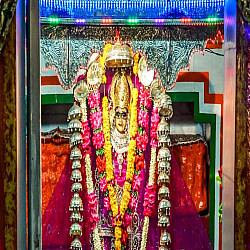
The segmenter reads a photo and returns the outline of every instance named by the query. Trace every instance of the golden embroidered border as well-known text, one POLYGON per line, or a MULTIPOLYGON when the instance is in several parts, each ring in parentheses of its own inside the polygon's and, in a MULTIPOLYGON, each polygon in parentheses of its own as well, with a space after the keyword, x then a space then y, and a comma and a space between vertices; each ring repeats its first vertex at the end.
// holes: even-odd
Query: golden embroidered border
POLYGON ((15 46, 16 22, 14 17, 13 19, 6 42, 2 52, 2 56, 4 59, 4 82, 2 92, 3 90, 4 104, 4 124, 3 128, 4 134, 4 167, 5 167, 3 180, 4 187, 4 191, 3 189, 5 199, 4 202, 4 208, 5 226, 4 230, 5 238, 5 249, 11 250, 16 249, 17 227, 17 222, 16 218, 17 214, 17 209, 16 205, 17 199, 17 156, 16 152, 17 148, 16 141, 16 79, 16 58, 15 60, 16 52, 15 46))

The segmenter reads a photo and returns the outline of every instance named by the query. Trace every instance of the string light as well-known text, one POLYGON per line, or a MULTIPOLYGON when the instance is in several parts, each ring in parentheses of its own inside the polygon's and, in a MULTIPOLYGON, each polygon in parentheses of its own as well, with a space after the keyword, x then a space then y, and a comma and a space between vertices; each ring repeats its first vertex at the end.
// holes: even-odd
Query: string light
POLYGON ((211 23, 219 21, 218 20, 218 18, 214 17, 209 17, 208 19, 207 17, 207 22, 211 23))
POLYGON ((209 16, 220 18, 224 18, 224 10, 225 0, 184 0, 180 1, 168 0, 170 1, 162 0, 149 0, 145 1, 131 0, 78 0, 39 0, 41 17, 45 17, 48 18, 56 13, 59 18, 81 18, 84 16, 85 19, 100 19, 104 16, 108 16, 112 18, 123 19, 127 19, 132 16, 137 15, 137 18, 143 19, 147 18, 154 19, 162 19, 166 18, 171 19, 179 19, 187 16, 196 19, 203 19, 209 16))
POLYGON ((110 18, 104 18, 100 21, 104 24, 111 24, 112 23, 112 19, 110 18))
POLYGON ((155 24, 157 25, 164 24, 165 20, 166 19, 155 19, 155 24))
POLYGON ((52 24, 59 24, 60 20, 59 18, 55 17, 52 17, 48 18, 49 23, 52 24))
POLYGON ((138 24, 139 20, 136 18, 130 18, 129 17, 128 22, 130 25, 134 25, 138 24))
POLYGON ((184 18, 172 20, 174 19, 140 19, 136 18, 122 19, 116 19, 108 18, 96 19, 92 20, 90 19, 76 18, 78 19, 70 18, 60 18, 53 16, 52 16, 48 18, 41 17, 41 23, 48 23, 52 25, 65 24, 85 25, 86 23, 91 24, 92 22, 95 24, 106 25, 110 25, 113 23, 117 25, 117 24, 124 25, 154 25, 154 24, 158 26, 161 25, 167 26, 168 25, 177 25, 198 26, 204 26, 223 25, 225 19, 221 18, 217 18, 211 17, 203 19, 184 18))
POLYGON ((181 23, 189 23, 187 24, 191 23, 192 19, 190 18, 181 18, 181 23))
POLYGON ((81 25, 86 23, 86 20, 84 19, 75 19, 75 23, 78 24, 80 24, 81 25))

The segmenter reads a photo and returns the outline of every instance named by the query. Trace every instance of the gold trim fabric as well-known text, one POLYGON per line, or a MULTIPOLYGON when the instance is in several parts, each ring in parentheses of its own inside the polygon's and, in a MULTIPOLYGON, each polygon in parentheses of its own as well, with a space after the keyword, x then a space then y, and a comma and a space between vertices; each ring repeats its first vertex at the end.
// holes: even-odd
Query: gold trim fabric
POLYGON ((17 201, 17 157, 16 128, 16 53, 16 23, 14 18, 7 36, 5 45, 2 50, 0 58, 0 113, 1 124, 0 129, 0 189, 0 193, 2 200, 0 204, 0 248, 3 249, 13 250, 17 248, 17 209, 16 205, 17 201))
POLYGON ((0 47, 0 55, 3 47, 12 22, 15 12, 16 8, 17 0, 2 0, 0 6, 1 10, 0 27, 1 36, 0 47))

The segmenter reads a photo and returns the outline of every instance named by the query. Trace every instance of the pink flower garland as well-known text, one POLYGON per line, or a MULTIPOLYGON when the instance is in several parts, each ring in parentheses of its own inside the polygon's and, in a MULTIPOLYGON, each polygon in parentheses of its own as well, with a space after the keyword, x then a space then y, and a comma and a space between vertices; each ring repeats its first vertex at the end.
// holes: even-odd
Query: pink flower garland
MULTIPOLYGON (((94 192, 90 194, 88 194, 88 207, 90 212, 90 216, 91 230, 93 230, 97 224, 98 223, 97 204, 97 200, 94 192)), ((83 140, 82 147, 84 151, 84 159, 86 156, 86 154, 91 154, 91 150, 90 133, 90 129, 88 123, 89 122, 83 122, 82 125, 83 129, 82 136, 83 140)))
POLYGON ((94 192, 90 194, 88 194, 88 208, 90 212, 90 218, 91 230, 93 230, 96 226, 98 222, 97 204, 97 199, 94 192))
POLYGON ((142 85, 139 90, 140 104, 147 108, 148 109, 151 103, 151 99, 150 92, 142 85))
POLYGON ((139 97, 140 109, 138 113, 138 132, 136 141, 137 143, 137 148, 142 152, 146 150, 146 148, 148 141, 148 136, 146 131, 148 130, 149 121, 148 110, 150 106, 151 102, 150 92, 143 86, 142 85, 139 89, 139 97))
MULTIPOLYGON (((94 92, 89 95, 88 102, 89 106, 91 110, 90 119, 90 123, 93 129, 94 129, 93 134, 93 143, 97 150, 101 150, 102 147, 103 149, 104 141, 104 136, 102 130, 101 132, 102 119, 102 115, 101 111, 99 107, 100 99, 100 94, 99 90, 95 92, 94 92)), ((90 216, 91 230, 93 230, 97 224, 98 222, 97 203, 97 199, 94 192, 90 194, 88 194, 88 208, 90 212, 90 216)), ((82 123, 83 130, 82 135, 83 140, 82 147, 84 151, 84 159, 86 155, 87 154, 91 154, 91 143, 90 139, 91 137, 89 125, 88 121, 82 123)))
POLYGON ((151 139, 150 144, 152 147, 156 147, 158 146, 157 135, 157 129, 160 119, 158 112, 158 108, 156 107, 157 108, 153 108, 151 118, 151 122, 150 133, 151 139))
MULTIPOLYGON (((144 208, 143 215, 151 217, 152 215, 155 199, 155 189, 154 185, 148 185, 147 183, 147 185, 144 197, 144 202, 143 206, 144 208)), ((150 143, 151 147, 156 147, 156 149, 158 145, 157 134, 157 128, 160 121, 160 119, 158 113, 158 108, 153 108, 152 112, 151 119, 150 133, 151 139, 150 143)))
POLYGON ((151 101, 150 92, 142 86, 139 89, 139 100, 140 108, 138 112, 138 133, 136 139, 136 145, 138 150, 139 150, 136 155, 135 164, 135 174, 132 183, 131 197, 130 199, 129 206, 125 214, 123 222, 124 228, 126 228, 131 224, 132 218, 132 214, 135 212, 137 205, 139 197, 139 191, 140 189, 142 176, 141 175, 141 171, 144 167, 144 157, 143 153, 146 149, 146 148, 148 141, 148 136, 146 131, 148 130, 149 121, 148 110, 151 104, 151 101))
POLYGON ((144 205, 143 203, 144 208, 143 215, 145 216, 149 216, 149 218, 152 214, 155 200, 155 189, 154 185, 150 185, 150 187, 147 183, 146 191, 144 197, 144 205))
POLYGON ((97 156, 96 163, 98 169, 99 177, 99 183, 101 192, 104 194, 104 206, 107 211, 110 211, 111 209, 109 197, 107 193, 107 188, 106 173, 105 173, 103 164, 105 164, 105 159, 103 147, 105 142, 104 138, 104 134, 102 128, 103 119, 102 116, 102 110, 100 106, 100 92, 98 88, 95 92, 90 93, 89 97, 88 98, 88 104, 90 108, 91 112, 90 113, 90 121, 91 127, 93 130, 93 137, 92 139, 94 147, 95 147, 97 156))
POLYGON ((91 148, 90 133, 90 129, 88 123, 88 121, 84 122, 82 122, 82 129, 83 127, 82 138, 83 142, 82 143, 82 148, 84 151, 84 157, 83 157, 84 159, 87 153, 91 154, 91 148))

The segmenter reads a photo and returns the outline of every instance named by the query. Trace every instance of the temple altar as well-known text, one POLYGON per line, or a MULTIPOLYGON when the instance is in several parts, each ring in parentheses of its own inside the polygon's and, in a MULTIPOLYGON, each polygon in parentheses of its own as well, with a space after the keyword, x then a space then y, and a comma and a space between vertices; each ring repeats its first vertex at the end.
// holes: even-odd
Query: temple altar
MULTIPOLYGON (((122 42, 117 29, 114 43, 106 43, 102 54, 95 52, 90 57, 84 74, 79 76, 74 91, 74 103, 68 113, 68 135, 64 135, 68 142, 71 149, 70 161, 65 159, 65 170, 59 169, 61 176, 65 175, 61 185, 69 186, 72 180, 71 193, 63 191, 63 195, 51 199, 70 199, 70 205, 68 210, 63 209, 62 202, 57 201, 60 206, 59 211, 49 202, 44 213, 43 233, 44 247, 53 247, 52 241, 54 233, 60 234, 60 229, 50 219, 56 211, 56 216, 61 216, 65 212, 70 218, 72 225, 66 223, 68 230, 63 232, 61 245, 69 246, 69 237, 65 237, 65 233, 75 237, 71 244, 72 249, 90 248, 95 249, 173 249, 188 248, 191 243, 197 248, 212 249, 207 233, 209 229, 205 229, 198 212, 208 212, 208 187, 207 168, 209 161, 206 141, 198 136, 186 139, 169 136, 170 129, 167 122, 173 116, 172 99, 166 94, 160 80, 160 76, 155 70, 148 68, 147 59, 145 54, 133 52, 132 47, 126 43, 122 42), (191 156, 192 146, 199 158, 191 156), (190 224, 195 225, 195 230, 188 230, 190 224), (66 172, 72 176, 66 181, 66 172), (171 144, 171 139, 177 143, 171 144), (176 226, 181 221, 182 226, 176 226), (72 170, 70 174, 70 165, 72 165, 72 170)), ((58 135, 56 130, 52 137, 58 135)), ((56 221, 61 221, 58 217, 56 221)))
POLYGON ((91 250, 143 250, 244 249, 250 246, 249 187, 249 134, 249 79, 250 59, 249 34, 250 10, 248 0, 82 0, 41 0, 37 1, 7 0, 1 5, 0 80, 0 134, 1 140, 0 149, 0 249, 91 250))

